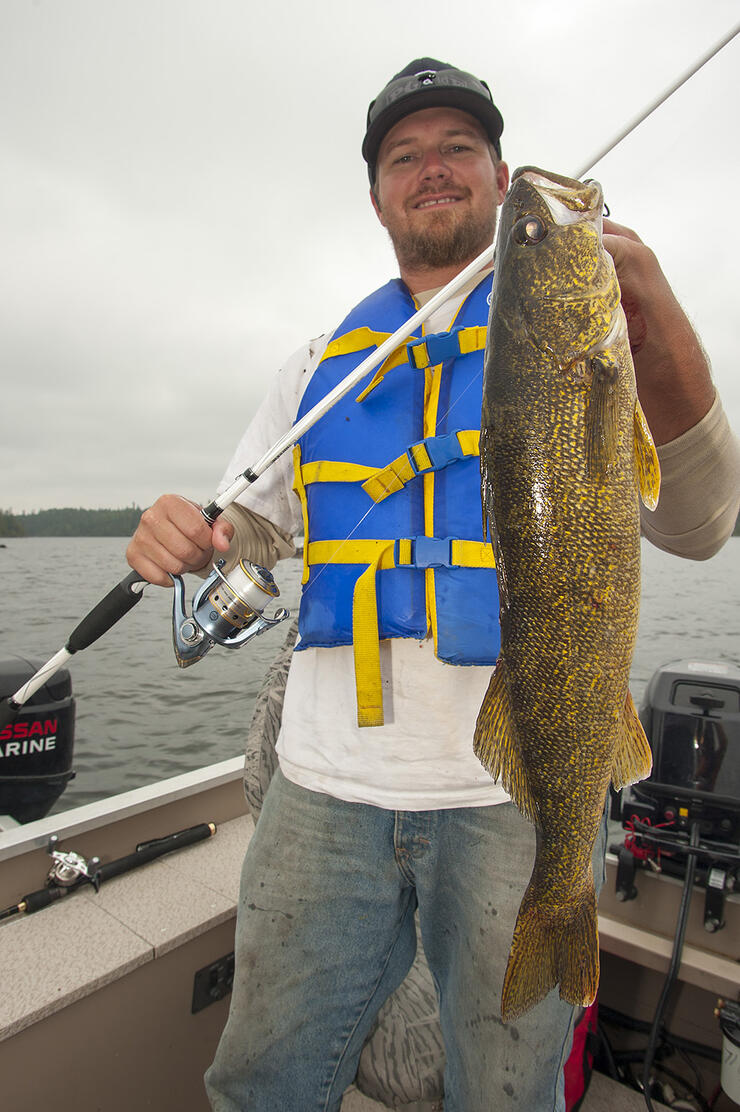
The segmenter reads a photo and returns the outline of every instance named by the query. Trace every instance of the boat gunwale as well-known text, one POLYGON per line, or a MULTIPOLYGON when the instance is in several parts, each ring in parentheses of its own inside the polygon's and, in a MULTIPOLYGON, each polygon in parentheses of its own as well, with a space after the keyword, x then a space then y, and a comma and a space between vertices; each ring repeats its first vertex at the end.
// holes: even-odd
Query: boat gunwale
POLYGON ((125 819, 232 782, 243 777, 244 756, 237 756, 163 780, 50 815, 38 820, 0 831, 0 863, 37 849, 47 847, 50 835, 57 834, 60 838, 69 838, 125 819))

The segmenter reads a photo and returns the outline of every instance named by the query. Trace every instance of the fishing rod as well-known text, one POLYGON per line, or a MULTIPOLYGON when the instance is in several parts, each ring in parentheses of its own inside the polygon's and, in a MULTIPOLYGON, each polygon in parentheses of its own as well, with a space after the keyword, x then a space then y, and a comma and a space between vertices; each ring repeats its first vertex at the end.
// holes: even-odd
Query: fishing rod
POLYGON ((103 882, 131 871, 164 855, 197 843, 215 835, 217 828, 213 822, 201 824, 137 845, 134 852, 102 865, 98 856, 87 859, 73 851, 61 851, 57 848, 59 839, 57 835, 51 835, 47 848, 53 862, 47 875, 45 887, 24 896, 19 902, 0 911, 0 921, 21 914, 31 914, 46 907, 86 884, 90 884, 98 892, 103 882))
MULTIPOLYGON (((239 648, 252 637, 285 620, 290 613, 282 607, 269 617, 264 612, 266 604, 280 594, 270 571, 243 559, 226 576, 223 572, 224 560, 220 560, 194 597, 191 617, 186 614, 182 578, 171 575, 175 589, 173 604, 173 644, 178 665, 185 668, 201 659, 216 643, 228 648, 239 648)), ((494 247, 492 243, 368 356, 254 463, 237 476, 222 493, 200 510, 209 526, 252 484, 370 372, 395 354, 436 310, 493 261, 494 247)), ((63 647, 16 692, 0 704, 0 730, 14 720, 23 705, 77 652, 89 646, 112 627, 139 601, 148 582, 135 570, 127 575, 84 617, 63 647)), ((740 33, 739 23, 572 176, 579 180, 740 33)))

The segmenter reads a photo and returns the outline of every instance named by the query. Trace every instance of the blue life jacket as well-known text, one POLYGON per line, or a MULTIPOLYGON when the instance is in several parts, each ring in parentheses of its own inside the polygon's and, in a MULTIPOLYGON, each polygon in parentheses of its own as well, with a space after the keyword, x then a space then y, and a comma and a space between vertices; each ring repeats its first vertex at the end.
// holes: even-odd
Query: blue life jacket
MULTIPOLYGON (((294 451, 295 487, 303 506, 305 538, 299 648, 354 644, 360 726, 383 723, 378 641, 390 637, 425 638, 431 629, 437 658, 453 665, 495 664, 500 646, 498 591, 492 549, 483 541, 478 450, 485 337, 492 277, 484 277, 461 305, 450 332, 420 338, 391 355, 359 397, 350 392, 302 436, 294 451)), ((376 348, 418 309, 403 281, 395 279, 363 300, 338 327, 303 396, 297 421, 376 348)))

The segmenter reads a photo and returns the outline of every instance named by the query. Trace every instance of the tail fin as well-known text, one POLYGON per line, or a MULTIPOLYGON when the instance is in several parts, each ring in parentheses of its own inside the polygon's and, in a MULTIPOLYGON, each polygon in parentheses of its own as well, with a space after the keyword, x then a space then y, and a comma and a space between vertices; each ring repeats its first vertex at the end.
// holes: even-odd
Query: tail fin
POLYGON ((599 953, 595 889, 592 880, 579 906, 567 906, 548 909, 539 903, 531 882, 523 898, 516 924, 502 991, 502 1018, 505 1023, 517 1018, 535 1006, 559 983, 561 998, 576 1006, 588 1006, 595 1000, 599 979, 599 953))

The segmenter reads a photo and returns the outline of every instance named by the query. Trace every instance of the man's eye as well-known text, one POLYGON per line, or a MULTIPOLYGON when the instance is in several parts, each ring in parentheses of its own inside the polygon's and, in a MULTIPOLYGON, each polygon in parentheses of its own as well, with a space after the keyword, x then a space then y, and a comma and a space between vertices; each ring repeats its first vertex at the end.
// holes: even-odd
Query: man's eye
POLYGON ((409 154, 405 154, 400 156, 394 160, 395 164, 403 164, 409 162, 413 160, 413 155, 409 154))

